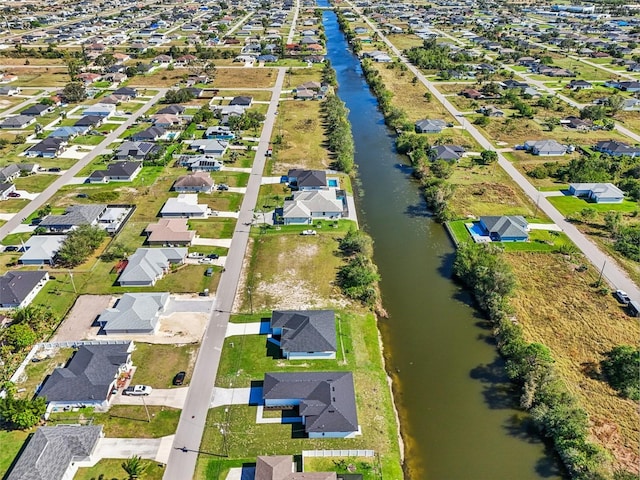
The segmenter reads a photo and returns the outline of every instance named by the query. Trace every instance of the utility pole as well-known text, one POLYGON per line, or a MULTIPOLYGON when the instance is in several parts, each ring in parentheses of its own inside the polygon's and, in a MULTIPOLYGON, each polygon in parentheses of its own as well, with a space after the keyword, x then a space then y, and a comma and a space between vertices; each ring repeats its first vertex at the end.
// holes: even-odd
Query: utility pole
POLYGON ((603 273, 606 265, 606 260, 605 258, 603 265, 601 269, 597 283, 596 282, 597 287, 600 287, 602 278, 603 277, 603 273))
POLYGON ((252 287, 248 285, 247 289, 249 296, 250 310, 250 314, 253 315, 252 295, 252 287))
POLYGON ((149 424, 151 422, 151 418, 144 398, 144 395, 141 396, 141 397, 143 405, 144 406, 148 421, 149 424))
POLYGON ((69 274, 72 285, 75 293, 77 294, 77 291, 73 277, 73 274, 70 269, 69 272, 69 274))

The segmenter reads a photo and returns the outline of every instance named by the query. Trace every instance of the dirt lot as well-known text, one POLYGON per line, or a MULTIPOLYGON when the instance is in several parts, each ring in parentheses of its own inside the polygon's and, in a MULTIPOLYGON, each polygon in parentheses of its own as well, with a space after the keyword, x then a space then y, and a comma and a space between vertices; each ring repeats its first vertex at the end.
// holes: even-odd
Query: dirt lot
POLYGON ((97 333, 98 328, 91 326, 99 314, 113 303, 113 297, 110 295, 80 295, 66 319, 60 326, 51 341, 55 342, 72 341, 94 338, 97 333))

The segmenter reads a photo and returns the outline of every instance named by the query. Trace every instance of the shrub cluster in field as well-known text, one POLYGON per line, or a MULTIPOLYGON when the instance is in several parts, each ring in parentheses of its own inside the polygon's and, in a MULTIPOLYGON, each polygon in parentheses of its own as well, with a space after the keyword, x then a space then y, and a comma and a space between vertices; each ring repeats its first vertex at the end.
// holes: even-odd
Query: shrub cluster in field
POLYGON ((339 248, 346 258, 346 264, 341 267, 338 272, 338 283, 345 295, 351 298, 359 300, 370 306, 375 305, 379 299, 377 284, 380 279, 377 269, 371 258, 372 254, 372 240, 367 234, 359 230, 353 229, 348 232, 346 236, 340 240, 339 248))

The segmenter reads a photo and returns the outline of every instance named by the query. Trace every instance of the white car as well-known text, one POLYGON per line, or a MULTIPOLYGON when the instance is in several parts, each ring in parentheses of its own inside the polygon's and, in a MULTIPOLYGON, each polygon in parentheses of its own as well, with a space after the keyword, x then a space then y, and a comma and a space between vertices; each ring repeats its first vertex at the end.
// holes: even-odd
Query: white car
POLYGON ((630 298, 626 292, 622 290, 616 290, 614 294, 618 301, 624 304, 628 304, 631 301, 630 298))
POLYGON ((205 254, 197 252, 192 252, 187 255, 188 258, 203 258, 205 254))
POLYGON ((212 264, 214 263, 214 259, 212 258, 201 258, 197 261, 201 264, 212 264))
POLYGON ((311 235, 315 235, 317 234, 316 230, 305 230, 301 232, 301 235, 306 235, 304 236, 311 235))
POLYGON ((140 396, 145 396, 149 395, 152 391, 152 387, 144 385, 135 385, 127 387, 123 392, 123 395, 140 396))

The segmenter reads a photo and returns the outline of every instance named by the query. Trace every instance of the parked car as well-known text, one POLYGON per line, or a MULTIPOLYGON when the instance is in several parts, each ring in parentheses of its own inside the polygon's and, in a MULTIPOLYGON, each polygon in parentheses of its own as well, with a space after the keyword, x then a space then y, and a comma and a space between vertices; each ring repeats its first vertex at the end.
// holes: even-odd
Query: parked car
POLYGON ((87 198, 89 197, 88 194, 84 193, 79 193, 78 195, 77 193, 77 198, 87 198))
POLYGON ((630 300, 630 298, 626 292, 622 290, 615 290, 614 295, 619 302, 623 304, 629 304, 630 300))
POLYGON ((209 277, 212 276, 214 271, 212 267, 208 267, 206 270, 204 275, 209 277))
POLYGON ((11 246, 7 246, 4 251, 7 252, 16 252, 20 250, 20 247, 16 246, 9 245, 11 246))
POLYGON ((209 258, 200 258, 198 261, 198 263, 203 264, 209 264, 213 263, 213 259, 209 258))
POLYGON ((54 168, 49 168, 48 171, 51 172, 60 172, 61 170, 61 168, 57 167, 52 167, 54 168))
POLYGON ((152 387, 144 385, 136 385, 127 387, 123 392, 123 395, 140 396, 147 396, 152 392, 152 387))
POLYGON ((186 372, 182 371, 179 371, 175 376, 173 380, 173 385, 178 386, 184 385, 183 384, 186 376, 186 372))
POLYGON ((12 198, 19 198, 21 195, 19 193, 15 192, 11 192, 7 194, 9 195, 8 196, 12 198))
POLYGON ((215 253, 210 253, 212 254, 207 255, 207 258, 212 259, 218 259, 219 257, 219 255, 215 253))
POLYGON ((301 235, 307 236, 310 235, 316 235, 317 233, 317 231, 315 230, 303 230, 301 233, 301 235))
POLYGON ((192 252, 187 255, 188 258, 203 258, 204 256, 204 254, 199 252, 192 252))
POLYGON ((226 184, 222 183, 217 186, 217 189, 221 191, 225 191, 229 190, 229 186, 226 184))

